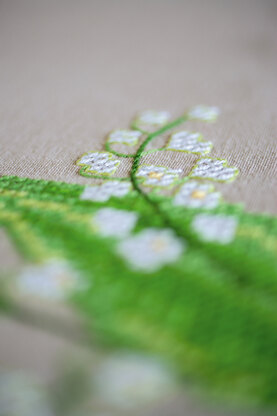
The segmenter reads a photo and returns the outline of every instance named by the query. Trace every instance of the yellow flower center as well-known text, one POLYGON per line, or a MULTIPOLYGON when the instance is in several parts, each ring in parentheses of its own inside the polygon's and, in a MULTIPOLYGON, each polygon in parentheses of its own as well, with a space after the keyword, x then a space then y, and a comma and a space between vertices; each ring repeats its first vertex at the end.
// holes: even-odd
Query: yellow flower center
POLYGON ((195 199, 204 199, 206 195, 206 192, 204 191, 198 190, 196 190, 192 192, 191 197, 195 199))
POLYGON ((155 172, 153 171, 148 174, 148 175, 152 180, 152 178, 160 180, 162 178, 163 174, 162 172, 155 172))
POLYGON ((166 246, 166 242, 163 240, 165 239, 157 238, 152 242, 152 247, 153 251, 158 252, 159 252, 163 251, 166 246))

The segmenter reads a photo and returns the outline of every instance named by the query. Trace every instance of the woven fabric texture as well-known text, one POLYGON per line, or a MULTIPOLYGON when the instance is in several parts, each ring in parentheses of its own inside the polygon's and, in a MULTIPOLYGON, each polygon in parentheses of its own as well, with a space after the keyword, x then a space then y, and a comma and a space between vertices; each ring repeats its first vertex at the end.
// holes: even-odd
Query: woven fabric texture
MULTIPOLYGON (((170 110, 174 117, 182 114, 188 107, 198 104, 217 105, 223 111, 216 125, 191 122, 191 128, 203 134, 205 140, 212 141, 215 146, 210 156, 226 158, 230 164, 239 168, 240 175, 235 185, 221 185, 217 187, 229 202, 244 202, 248 211, 276 213, 276 138, 277 134, 276 99, 276 4, 273 0, 215 1, 202 2, 176 1, 109 1, 77 2, 60 0, 56 2, 6 0, 1 2, 0 47, 3 58, 0 69, 1 100, 0 105, 0 139, 1 143, 0 174, 65 181, 75 183, 89 183, 90 180, 79 176, 74 161, 86 151, 102 149, 106 133, 116 128, 124 128, 135 112, 145 109, 170 110)), ((156 154, 145 156, 145 163, 165 164, 174 169, 184 168, 189 171, 197 157, 169 153, 165 160, 158 160, 156 154)), ((128 171, 130 163, 126 161, 123 168, 128 171)))

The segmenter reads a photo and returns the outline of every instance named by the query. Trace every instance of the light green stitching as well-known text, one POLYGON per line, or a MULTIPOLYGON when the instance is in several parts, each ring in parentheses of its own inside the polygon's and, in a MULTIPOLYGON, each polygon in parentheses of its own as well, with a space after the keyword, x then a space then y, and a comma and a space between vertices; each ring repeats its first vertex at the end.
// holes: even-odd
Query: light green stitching
POLYGON ((215 158, 209 158, 205 157, 198 160, 189 175, 190 178, 199 179, 203 180, 204 179, 213 181, 218 182, 230 182, 234 181, 239 173, 239 170, 235 167, 229 166, 227 161, 225 159, 215 158))
MULTIPOLYGON (((159 261, 150 265, 154 271, 150 275, 142 270, 130 268, 120 251, 122 239, 121 230, 118 239, 95 233, 91 221, 98 219, 100 210, 107 207, 107 203, 87 201, 79 199, 85 187, 78 185, 2 176, 0 180, 0 207, 4 213, 0 218, 0 222, 8 228, 9 222, 6 215, 20 215, 20 219, 30 227, 45 247, 60 253, 66 260, 83 275, 88 289, 75 292, 74 299, 79 309, 88 316, 95 332, 114 345, 129 348, 142 348, 150 353, 158 354, 176 365, 181 374, 204 382, 209 388, 228 396, 261 403, 277 404, 277 378, 275 369, 277 320, 276 315, 277 282, 275 275, 276 268, 277 220, 264 215, 246 214, 240 206, 221 204, 212 211, 212 220, 236 218, 235 239, 231 234, 218 242, 200 242, 192 225, 201 211, 172 205, 172 199, 159 195, 128 194, 123 198, 112 197, 108 204, 112 209, 136 213, 138 221, 128 226, 136 225, 127 244, 133 244, 135 237, 144 240, 153 226, 158 239, 151 249, 160 250, 159 235, 166 227, 178 230, 179 236, 188 241, 183 252, 175 262, 169 262, 161 268, 159 261), (223 244, 230 239, 227 249, 223 244), (246 389, 241 390, 241 382, 246 389)), ((176 232, 162 234, 171 244, 175 244, 176 232)), ((24 244, 35 250, 32 241, 17 239, 19 247, 24 244)), ((111 233, 102 217, 106 235, 111 233)), ((214 230, 208 237, 218 238, 214 230)), ((206 219, 202 217, 195 226, 206 219)), ((134 261, 129 257, 130 263, 134 266, 134 261)))
POLYGON ((102 151, 93 151, 84 153, 76 162, 76 165, 83 167, 86 167, 86 172, 89 172, 93 174, 106 176, 113 175, 117 169, 120 163, 120 161, 114 158, 113 154, 102 151), (93 165, 95 167, 93 170, 93 165), (95 156, 93 160, 94 154, 95 156), (101 155, 103 156, 101 159, 101 155))
POLYGON ((181 174, 181 170, 170 169, 164 166, 159 165, 155 165, 141 164, 138 168, 137 174, 137 178, 139 178, 141 183, 145 186, 151 187, 162 188, 170 188, 176 185, 178 177, 180 172, 181 174), (163 180, 168 181, 168 186, 165 182, 163 185, 163 180), (146 169, 150 167, 152 169, 146 169))
POLYGON ((170 136, 167 144, 165 150, 184 152, 183 153, 199 154, 203 155, 208 154, 211 150, 213 146, 211 142, 204 141, 202 135, 196 132, 192 133, 187 131, 177 131, 170 136), (182 142, 182 136, 178 140, 178 136, 184 135, 182 142))

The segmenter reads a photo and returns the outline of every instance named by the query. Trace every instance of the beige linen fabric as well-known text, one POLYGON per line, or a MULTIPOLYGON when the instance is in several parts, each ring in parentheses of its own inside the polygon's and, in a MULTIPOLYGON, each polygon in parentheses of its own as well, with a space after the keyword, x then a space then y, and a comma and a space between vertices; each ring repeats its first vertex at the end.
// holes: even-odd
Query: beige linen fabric
MULTIPOLYGON (((277 61, 276 41, 277 37, 277 4, 275 0, 96 0, 0 0, 0 175, 14 175, 86 184, 92 181, 80 176, 74 162, 85 151, 102 149, 105 136, 113 128, 126 128, 136 112, 146 109, 169 110, 176 117, 195 104, 217 105, 223 112, 216 124, 188 123, 188 127, 199 131, 215 145, 211 156, 226 158, 230 164, 239 167, 240 176, 233 184, 217 185, 228 202, 243 202, 251 212, 277 213, 276 158, 277 116, 277 87, 276 83, 277 61)), ((55 335, 48 335, 2 318, 0 324, 0 335, 2 346, 1 366, 33 370, 46 377, 51 376, 57 355, 62 354, 68 345, 55 335)), ((173 401, 166 406, 143 414, 175 415, 222 415, 226 413, 203 410, 195 404, 191 405, 184 394, 183 399, 173 401)), ((153 154, 146 157, 144 162, 162 164, 189 172, 197 157, 170 152, 165 154, 153 154)), ((21 264, 21 260, 11 248, 5 234, 1 234, 1 250, 5 273, 14 272, 21 264)), ((131 162, 124 160, 119 171, 122 175, 127 174, 131 162)))
MULTIPOLYGON (((220 107, 222 114, 216 124, 194 123, 192 127, 204 134, 204 138, 215 143, 212 156, 225 158, 240 169, 240 177, 231 185, 218 186, 228 202, 244 202, 249 211, 276 213, 276 178, 277 99, 276 77, 277 63, 276 42, 277 36, 276 13, 277 5, 274 0, 233 0, 183 1, 179 0, 57 1, 2 0, 0 7, 0 48, 1 54, 0 77, 0 140, 1 144, 0 163, 0 174, 89 184, 90 180, 79 176, 74 161, 85 151, 102 149, 105 136, 110 129, 126 127, 136 111, 147 109, 167 109, 177 116, 183 113, 188 107, 198 104, 216 105, 220 107)), ((162 157, 168 165, 189 171, 197 157, 188 157, 171 152, 166 155, 150 155, 146 162, 160 163, 162 157)), ((121 172, 126 174, 130 166, 125 160, 121 172)))

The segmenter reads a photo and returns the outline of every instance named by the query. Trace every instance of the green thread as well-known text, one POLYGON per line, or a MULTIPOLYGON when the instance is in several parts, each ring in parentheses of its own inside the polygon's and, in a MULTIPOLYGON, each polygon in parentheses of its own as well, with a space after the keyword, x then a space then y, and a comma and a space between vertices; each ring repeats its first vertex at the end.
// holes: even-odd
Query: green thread
POLYGON ((112 180, 117 181, 130 181, 129 177, 117 177, 105 175, 98 175, 91 173, 89 173, 87 172, 88 168, 84 166, 80 168, 79 173, 81 175, 88 178, 95 179, 108 180, 108 181, 112 180))
POLYGON ((131 179, 135 189, 140 193, 143 193, 138 185, 136 175, 137 170, 139 166, 144 150, 149 143, 156 137, 177 126, 181 124, 187 120, 187 118, 185 115, 181 117, 170 123, 169 123, 161 128, 154 132, 149 134, 139 148, 135 155, 132 167, 131 174, 131 179))
MULTIPOLYGON (((0 200, 3 212, 9 215, 15 213, 35 231, 45 246, 57 251, 85 275, 88 285, 87 291, 74 293, 74 302, 91 320, 93 330, 105 340, 115 345, 138 348, 161 355, 177 366, 181 373, 206 383, 218 392, 265 403, 276 403, 276 333, 277 329, 276 310, 277 289, 275 252, 277 244, 277 220, 266 216, 244 213, 241 207, 223 204, 212 213, 236 216, 239 221, 237 236, 224 252, 223 247, 212 244, 196 245, 189 244, 183 256, 176 263, 169 265, 150 275, 146 275, 132 270, 116 255, 114 239, 101 237, 90 226, 90 217, 107 204, 79 200, 84 186, 3 176, 0 180, 0 200), (220 267, 213 259, 212 252, 225 261, 220 267)), ((156 208, 137 193, 123 198, 111 198, 109 206, 119 210, 135 211, 139 216, 136 233, 148 227, 164 228, 164 218, 155 214, 156 208)), ((156 205, 170 212, 180 230, 188 232, 191 222, 196 214, 203 211, 174 207, 170 198, 150 195, 156 205)), ((26 240, 17 239, 17 244, 26 244, 26 240)), ((2 224, 7 227, 7 220, 2 216, 2 224)), ((191 232, 191 240, 197 237, 191 232)))
MULTIPOLYGON (((74 301, 80 310, 89 317, 94 332, 101 336, 103 341, 124 347, 139 348, 158 354, 175 364, 181 373, 203 382, 218 393, 261 403, 276 403, 277 393, 277 378, 275 369, 277 320, 276 315, 277 283, 276 274, 277 220, 264 215, 246 214, 240 206, 223 204, 213 210, 213 214, 235 216, 239 222, 236 239, 226 247, 213 244, 194 245, 190 243, 180 260, 149 275, 131 270, 116 253, 116 241, 112 238, 104 238, 90 227, 91 216, 107 204, 79 200, 84 186, 12 177, 1 177, 0 182, 0 203, 2 215, 0 221, 6 228, 8 224, 6 216, 18 215, 35 233, 47 247, 64 257, 83 273, 88 284, 88 289, 74 294, 74 301), (215 262, 215 257, 222 258, 222 262, 215 262)), ((168 213, 182 233, 190 233, 190 239, 197 241, 197 236, 189 229, 194 216, 205 211, 173 206, 171 198, 151 194, 151 199, 157 205, 149 204, 142 194, 134 193, 122 198, 111 198, 108 206, 121 210, 134 211, 140 216, 135 232, 154 227, 163 229, 165 225, 163 217, 156 215, 156 205, 168 213)), ((18 245, 28 244, 28 240, 16 239, 18 245)))
MULTIPOLYGON (((49 248, 63 257, 85 276, 88 286, 85 291, 73 293, 73 300, 82 312, 88 316, 93 330, 106 342, 130 348, 139 348, 164 357, 174 364, 182 374, 204 383, 216 394, 223 394, 241 400, 277 405, 276 337, 277 329, 277 263, 276 259, 277 241, 277 219, 268 216, 245 213, 241 206, 222 203, 211 211, 210 215, 235 218, 238 224, 234 239, 225 246, 212 242, 202 242, 192 225, 197 215, 208 213, 204 208, 192 209, 174 205, 172 198, 160 195, 156 192, 146 193, 140 188, 141 181, 137 178, 137 172, 144 154, 166 149, 144 150, 154 138, 187 120, 186 115, 147 135, 134 155, 130 178, 116 178, 106 175, 89 175, 85 166, 80 169, 80 173, 89 178, 109 180, 131 180, 136 192, 131 192, 123 198, 111 197, 108 204, 113 209, 136 213, 138 217, 135 234, 151 228, 160 229, 169 228, 188 242, 185 252, 173 263, 165 266, 149 275, 131 269, 116 251, 117 243, 115 238, 101 236, 91 225, 91 220, 101 207, 106 207, 107 203, 80 200, 84 186, 12 177, 0 177, 0 221, 9 231, 19 216, 42 242, 41 247, 49 248)), ((35 246, 17 237, 16 242, 19 247, 26 243, 31 253, 35 246)), ((188 181, 190 177, 180 178, 177 184, 188 181)))
POLYGON ((136 155, 134 154, 127 154, 118 152, 111 148, 110 143, 106 141, 105 145, 105 149, 111 153, 119 157, 128 158, 132 158, 136 155))

